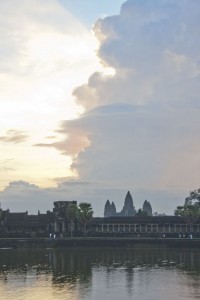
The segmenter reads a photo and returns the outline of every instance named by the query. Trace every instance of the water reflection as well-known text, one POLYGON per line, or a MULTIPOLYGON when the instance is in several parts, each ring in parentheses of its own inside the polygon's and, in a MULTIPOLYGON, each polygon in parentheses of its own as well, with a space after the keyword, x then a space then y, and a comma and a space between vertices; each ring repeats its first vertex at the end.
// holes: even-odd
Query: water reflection
POLYGON ((29 299, 38 299, 43 292, 43 299, 88 299, 122 299, 132 299, 133 294, 138 299, 146 299, 144 295, 144 288, 148 295, 148 299, 164 299, 163 294, 168 292, 167 300, 170 294, 171 299, 180 299, 183 297, 190 299, 195 299, 200 297, 200 285, 199 281, 200 277, 200 254, 198 250, 156 248, 147 247, 143 248, 87 248, 51 249, 0 249, 0 279, 1 299, 8 299, 8 292, 10 300, 23 299, 25 294, 29 299), (173 285, 170 291, 168 284, 173 285), (16 291, 13 295, 12 292, 15 287, 16 291))

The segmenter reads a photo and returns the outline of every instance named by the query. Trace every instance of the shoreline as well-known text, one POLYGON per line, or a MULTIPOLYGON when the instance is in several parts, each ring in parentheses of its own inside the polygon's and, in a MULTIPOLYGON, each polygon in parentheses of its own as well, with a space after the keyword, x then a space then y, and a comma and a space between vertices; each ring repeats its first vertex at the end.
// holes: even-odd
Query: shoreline
POLYGON ((191 248, 200 248, 200 238, 195 238, 191 239, 187 238, 162 238, 132 237, 76 237, 68 238, 62 237, 64 238, 49 239, 51 238, 0 238, 0 248, 54 248, 77 247, 134 247, 143 246, 141 247, 150 246, 174 247, 191 248))

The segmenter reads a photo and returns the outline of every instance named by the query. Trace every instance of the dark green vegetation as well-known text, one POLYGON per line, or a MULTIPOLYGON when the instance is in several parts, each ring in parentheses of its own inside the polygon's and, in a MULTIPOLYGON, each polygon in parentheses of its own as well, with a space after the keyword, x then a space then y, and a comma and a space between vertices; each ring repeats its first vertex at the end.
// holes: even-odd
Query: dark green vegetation
POLYGON ((77 222, 81 222, 79 223, 83 225, 83 232, 85 237, 87 234, 87 227, 88 223, 92 220, 93 214, 93 212, 92 207, 90 203, 83 202, 81 202, 78 207, 76 204, 71 204, 67 207, 66 212, 66 217, 68 220, 70 224, 69 227, 70 225, 71 238, 74 234, 76 221, 77 222))
POLYGON ((83 225, 84 231, 84 236, 86 236, 87 232, 87 227, 88 223, 92 220, 93 215, 93 211, 91 205, 92 204, 86 203, 80 203, 78 209, 78 218, 79 222, 83 225))
POLYGON ((178 206, 174 213, 178 216, 181 216, 190 227, 190 231, 192 232, 193 230, 193 225, 197 222, 200 217, 200 189, 190 192, 190 194, 185 200, 185 202, 183 206, 178 206))

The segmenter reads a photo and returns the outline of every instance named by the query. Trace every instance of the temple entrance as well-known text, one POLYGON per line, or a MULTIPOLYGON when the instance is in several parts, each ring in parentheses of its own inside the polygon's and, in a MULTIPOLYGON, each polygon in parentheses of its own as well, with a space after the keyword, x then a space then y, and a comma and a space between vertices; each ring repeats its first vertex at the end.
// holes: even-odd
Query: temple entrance
POLYGON ((55 223, 55 227, 54 227, 55 229, 55 233, 61 234, 66 233, 66 225, 64 221, 56 221, 55 223))

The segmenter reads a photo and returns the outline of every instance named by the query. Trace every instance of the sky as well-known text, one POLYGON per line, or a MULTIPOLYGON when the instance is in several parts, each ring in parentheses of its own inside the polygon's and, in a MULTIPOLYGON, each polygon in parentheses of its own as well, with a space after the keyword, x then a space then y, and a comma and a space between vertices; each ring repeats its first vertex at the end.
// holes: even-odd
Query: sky
POLYGON ((0 5, 0 147, 0 200, 2 208, 14 211, 27 211, 32 212, 51 210, 54 201, 63 200, 87 201, 92 204, 96 216, 102 216, 106 199, 116 202, 117 210, 121 211, 126 193, 130 189, 136 210, 141 208, 145 199, 151 202, 154 212, 173 214, 176 206, 182 204, 190 191, 199 187, 200 159, 200 142, 198 137, 200 129, 199 109, 200 79, 200 44, 199 25, 200 2, 196 0, 138 0, 116 1, 68 0, 1 0, 0 5))

